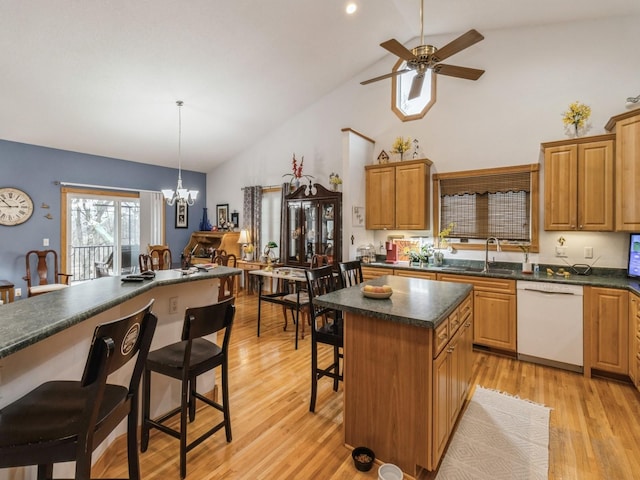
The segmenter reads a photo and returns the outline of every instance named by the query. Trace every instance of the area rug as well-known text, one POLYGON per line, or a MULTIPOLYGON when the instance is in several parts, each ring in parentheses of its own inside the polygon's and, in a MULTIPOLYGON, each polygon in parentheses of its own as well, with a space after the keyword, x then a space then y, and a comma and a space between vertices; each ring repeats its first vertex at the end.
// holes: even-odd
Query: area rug
POLYGON ((548 453, 550 408, 512 396, 477 386, 473 395, 455 432, 437 475, 436 480, 527 480, 548 479, 548 453))

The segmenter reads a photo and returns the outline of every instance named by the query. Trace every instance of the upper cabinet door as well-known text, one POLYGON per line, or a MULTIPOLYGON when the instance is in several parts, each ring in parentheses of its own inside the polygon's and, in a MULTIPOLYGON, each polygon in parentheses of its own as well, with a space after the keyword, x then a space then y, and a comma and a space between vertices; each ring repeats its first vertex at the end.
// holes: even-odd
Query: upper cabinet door
POLYGON ((614 140, 612 134, 547 143, 543 144, 544 150, 544 230, 614 231, 614 140))
POLYGON ((396 212, 396 229, 412 229, 416 230, 429 228, 429 210, 428 205, 430 184, 428 176, 429 172, 428 166, 424 163, 419 163, 403 164, 401 163, 396 166, 395 208, 396 212))
POLYGON ((366 213, 365 218, 366 228, 371 230, 390 229, 395 227, 395 167, 391 166, 382 167, 366 170, 366 213))
POLYGON ((616 230, 633 232, 640 231, 640 174, 640 112, 634 116, 620 120, 616 124, 616 230))

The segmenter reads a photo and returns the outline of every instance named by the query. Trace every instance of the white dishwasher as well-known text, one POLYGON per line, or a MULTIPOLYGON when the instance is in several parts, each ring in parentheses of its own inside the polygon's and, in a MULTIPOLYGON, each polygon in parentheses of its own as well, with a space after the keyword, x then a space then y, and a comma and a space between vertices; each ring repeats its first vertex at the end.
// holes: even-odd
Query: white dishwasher
POLYGON ((519 359, 579 372, 583 372, 583 286, 531 281, 517 281, 517 350, 519 359))

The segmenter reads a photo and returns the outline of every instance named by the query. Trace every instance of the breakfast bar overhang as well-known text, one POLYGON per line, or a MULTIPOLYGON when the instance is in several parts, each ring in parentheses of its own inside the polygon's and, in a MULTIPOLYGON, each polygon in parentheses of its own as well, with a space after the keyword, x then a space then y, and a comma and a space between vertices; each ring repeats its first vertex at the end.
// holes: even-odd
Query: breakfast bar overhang
POLYGON ((460 412, 469 388, 471 373, 473 306, 472 285, 394 276, 384 276, 365 283, 373 285, 391 285, 394 294, 388 299, 372 299, 364 297, 361 291, 362 285, 336 291, 316 298, 314 302, 321 306, 342 310, 344 314, 344 420, 345 443, 351 447, 366 446, 372 449, 381 461, 394 463, 414 477, 420 467, 435 471, 460 412))

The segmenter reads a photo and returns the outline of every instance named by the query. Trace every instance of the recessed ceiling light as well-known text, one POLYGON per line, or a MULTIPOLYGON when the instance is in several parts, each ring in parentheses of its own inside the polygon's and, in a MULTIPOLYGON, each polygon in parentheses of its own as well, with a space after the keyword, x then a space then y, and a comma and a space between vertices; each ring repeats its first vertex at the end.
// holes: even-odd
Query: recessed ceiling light
POLYGON ((356 4, 352 2, 353 3, 348 3, 346 7, 346 13, 350 15, 356 12, 357 8, 357 6, 356 4))

